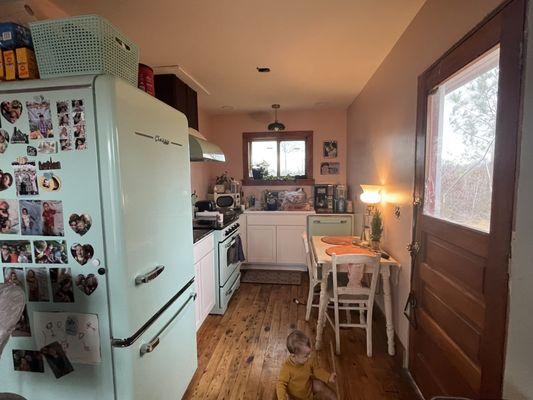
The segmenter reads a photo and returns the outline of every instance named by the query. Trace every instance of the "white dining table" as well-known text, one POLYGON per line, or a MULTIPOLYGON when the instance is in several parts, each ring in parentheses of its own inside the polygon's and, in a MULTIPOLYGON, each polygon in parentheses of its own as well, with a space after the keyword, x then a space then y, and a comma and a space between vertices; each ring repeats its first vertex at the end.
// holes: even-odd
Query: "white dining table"
MULTIPOLYGON (((314 256, 317 263, 321 267, 322 273, 320 296, 318 321, 315 348, 320 349, 322 342, 323 332, 326 321, 326 314, 329 301, 327 295, 328 277, 331 271, 331 256, 327 254, 326 250, 336 245, 326 243, 321 239, 325 236, 312 236, 311 243, 314 256)), ((400 268, 400 264, 391 257, 387 259, 381 257, 380 264, 381 265, 380 272, 383 284, 383 292, 386 322, 386 329, 388 349, 388 354, 392 356, 395 354, 394 331, 392 316, 391 276, 391 272, 393 268, 400 268)))

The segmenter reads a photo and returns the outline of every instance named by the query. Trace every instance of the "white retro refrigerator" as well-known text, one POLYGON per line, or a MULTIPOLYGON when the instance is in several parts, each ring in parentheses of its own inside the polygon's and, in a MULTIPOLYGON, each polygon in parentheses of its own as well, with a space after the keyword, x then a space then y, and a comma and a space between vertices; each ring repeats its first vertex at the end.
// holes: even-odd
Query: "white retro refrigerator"
POLYGON ((20 285, 26 293, 26 311, 0 357, 0 391, 18 394, 29 400, 148 400, 175 400, 181 398, 197 366, 194 307, 195 295, 190 207, 190 174, 187 121, 184 115, 123 81, 109 76, 85 76, 53 80, 41 80, 0 84, 0 208, 2 275, 4 281, 20 285), (58 344, 61 348, 53 353, 49 350, 58 344))

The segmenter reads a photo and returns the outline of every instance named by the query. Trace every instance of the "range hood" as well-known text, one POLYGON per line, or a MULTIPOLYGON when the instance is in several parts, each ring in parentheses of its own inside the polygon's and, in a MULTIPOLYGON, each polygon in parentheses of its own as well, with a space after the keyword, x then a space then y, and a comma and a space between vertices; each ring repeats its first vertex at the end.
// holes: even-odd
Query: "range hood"
POLYGON ((213 143, 206 140, 199 132, 192 128, 189 128, 189 137, 190 157, 190 161, 198 162, 201 161, 210 161, 225 162, 225 156, 220 147, 213 143))

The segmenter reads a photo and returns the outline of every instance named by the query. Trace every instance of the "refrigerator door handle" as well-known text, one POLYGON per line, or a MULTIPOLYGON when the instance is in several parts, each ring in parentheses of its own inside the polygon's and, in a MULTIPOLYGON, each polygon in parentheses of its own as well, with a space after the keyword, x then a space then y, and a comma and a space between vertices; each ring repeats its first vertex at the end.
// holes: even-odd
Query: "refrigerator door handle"
MULTIPOLYGON (((128 338, 123 339, 113 338, 111 339, 111 343, 113 347, 117 347, 122 348, 128 347, 135 343, 152 325, 183 293, 195 282, 193 277, 182 289, 155 314, 136 332, 128 338)), ((194 293, 194 298, 196 298, 196 293, 194 293)), ((189 298, 185 304, 191 299, 189 298)))
POLYGON ((140 356, 144 356, 144 355, 153 351, 157 346, 160 342, 160 336, 172 323, 176 319, 191 300, 195 300, 197 296, 197 292, 192 292, 188 298, 178 310, 153 338, 150 342, 145 344, 141 345, 140 352, 140 356))
POLYGON ((135 278, 135 284, 138 285, 150 282, 161 274, 165 268, 164 266, 160 265, 159 265, 151 271, 145 274, 139 275, 135 278))

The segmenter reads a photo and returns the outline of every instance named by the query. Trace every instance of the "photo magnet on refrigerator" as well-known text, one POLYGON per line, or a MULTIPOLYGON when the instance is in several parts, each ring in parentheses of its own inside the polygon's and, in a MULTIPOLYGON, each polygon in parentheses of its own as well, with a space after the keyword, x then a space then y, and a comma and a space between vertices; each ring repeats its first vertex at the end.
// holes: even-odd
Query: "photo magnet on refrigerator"
POLYGON ((14 175, 17 191, 17 195, 22 196, 35 196, 39 194, 37 182, 37 170, 34 162, 28 161, 27 157, 18 157, 16 161, 12 163, 14 171, 14 175))
POLYGON ((0 154, 4 154, 7 149, 9 142, 9 135, 7 131, 3 129, 0 129, 0 154))
POLYGON ((0 245, 1 263, 15 263, 19 264, 24 263, 32 263, 31 246, 29 241, 17 240, 0 240, 0 245))
POLYGON ((72 276, 70 268, 50 268, 50 276, 52 291, 53 302, 66 303, 74 303, 73 283, 72 276))
POLYGON ((66 241, 46 240, 34 241, 35 262, 39 264, 68 264, 68 259, 66 249, 66 241))
POLYGON ((55 141, 43 141, 38 144, 37 150, 39 154, 54 154, 58 152, 58 143, 55 141))
POLYGON ((84 265, 93 257, 94 253, 94 249, 90 244, 86 244, 82 245, 78 243, 76 243, 71 246, 71 253, 75 259, 79 264, 84 265))
POLYGON ((44 373, 44 366, 42 354, 38 351, 30 350, 17 350, 13 349, 12 352, 13 362, 15 371, 31 372, 35 372, 44 373))
POLYGON ((20 230, 19 219, 19 214, 18 209, 17 200, 9 199, 0 199, 0 233, 5 234, 18 234, 20 230))
POLYGON ((12 186, 13 181, 13 177, 11 174, 0 169, 0 191, 2 191, 7 189, 12 186))
POLYGON ((30 138, 31 140, 47 138, 51 138, 54 136, 53 131, 50 107, 50 102, 42 97, 44 96, 37 96, 33 102, 26 102, 26 106, 28 114, 28 118, 30 127, 30 138))
POLYGON ((48 285, 48 270, 43 267, 35 268, 26 268, 26 283, 28 294, 28 301, 33 302, 49 302, 50 300, 48 285))
POLYGON ((18 100, 13 100, 11 101, 3 101, 0 105, 1 114, 6 120, 12 124, 16 123, 21 116, 23 107, 21 102, 18 100))
POLYGON ((27 155, 30 156, 34 157, 37 156, 37 148, 36 148, 32 146, 27 146, 27 155))
POLYGON ((13 134, 12 134, 10 143, 13 144, 29 144, 28 135, 22 132, 22 131, 15 127, 13 130, 13 134))
POLYGON ((60 378, 74 371, 73 367, 65 353, 60 343, 56 341, 48 345, 41 348, 41 352, 44 356, 53 373, 56 378, 60 378))
POLYGON ((77 287, 85 294, 89 296, 90 295, 95 291, 98 285, 98 281, 97 277, 93 274, 89 274, 86 276, 82 274, 79 274, 76 279, 75 282, 77 287))
POLYGON ((82 236, 88 232, 92 224, 92 220, 89 214, 71 214, 69 218, 69 225, 74 232, 82 236))
POLYGON ((61 169, 61 163, 58 161, 53 161, 51 157, 50 156, 49 160, 42 162, 40 160, 38 164, 39 170, 54 170, 61 169))
POLYGON ((48 173, 44 173, 38 180, 39 186, 42 190, 50 192, 58 191, 61 187, 61 182, 60 178, 56 175, 50 172, 48 173))

